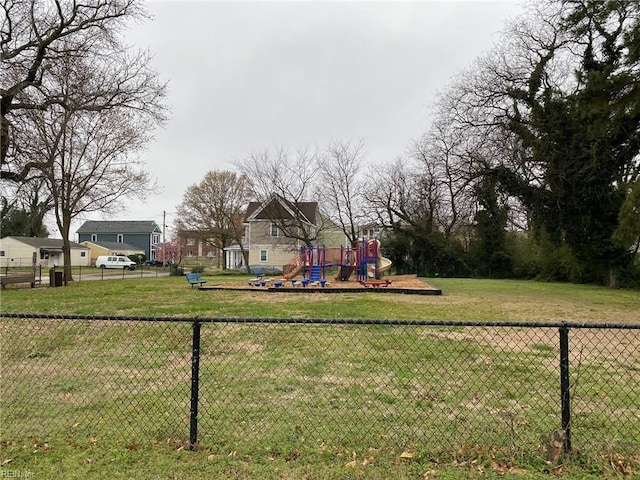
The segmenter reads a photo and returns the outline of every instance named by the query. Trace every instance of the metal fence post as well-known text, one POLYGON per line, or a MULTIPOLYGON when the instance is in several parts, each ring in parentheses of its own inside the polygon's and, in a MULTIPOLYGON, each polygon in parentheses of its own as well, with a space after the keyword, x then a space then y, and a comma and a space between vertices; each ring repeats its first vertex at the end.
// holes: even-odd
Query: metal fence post
POLYGON ((567 326, 563 325, 559 330, 560 338, 560 379, 561 399, 562 421, 562 428, 565 432, 564 443, 564 452, 571 452, 571 417, 570 394, 569 365, 569 341, 568 334, 569 330, 567 326))
POLYGON ((192 354, 191 381, 190 418, 190 448, 193 449, 197 446, 197 433, 198 411, 199 379, 200 344, 201 324, 197 318, 193 321, 192 354))

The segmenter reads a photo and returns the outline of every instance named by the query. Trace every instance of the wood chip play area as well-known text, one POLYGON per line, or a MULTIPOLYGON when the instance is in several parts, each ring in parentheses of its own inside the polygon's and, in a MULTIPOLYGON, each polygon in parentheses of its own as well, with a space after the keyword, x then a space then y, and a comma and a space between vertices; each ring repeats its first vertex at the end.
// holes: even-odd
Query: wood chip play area
POLYGON ((244 290, 287 293, 346 293, 355 292, 362 293, 366 292, 389 293, 417 294, 422 295, 441 295, 442 291, 421 280, 415 275, 392 275, 377 279, 369 279, 365 281, 352 280, 344 281, 334 279, 323 281, 306 281, 302 278, 287 279, 280 277, 258 277, 252 278, 241 284, 209 285, 204 284, 199 286, 199 290, 244 290))

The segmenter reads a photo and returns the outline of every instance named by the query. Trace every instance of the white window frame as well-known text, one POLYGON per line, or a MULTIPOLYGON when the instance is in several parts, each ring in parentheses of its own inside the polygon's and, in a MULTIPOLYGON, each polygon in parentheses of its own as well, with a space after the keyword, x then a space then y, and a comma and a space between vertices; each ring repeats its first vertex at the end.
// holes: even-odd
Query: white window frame
POLYGON ((279 237, 280 231, 276 223, 272 222, 270 225, 270 236, 273 237, 279 237))
POLYGON ((266 263, 268 260, 268 250, 264 249, 261 249, 259 254, 260 256, 260 262, 262 263, 266 263))
POLYGON ((117 243, 124 243, 124 235, 122 234, 117 234, 117 243))

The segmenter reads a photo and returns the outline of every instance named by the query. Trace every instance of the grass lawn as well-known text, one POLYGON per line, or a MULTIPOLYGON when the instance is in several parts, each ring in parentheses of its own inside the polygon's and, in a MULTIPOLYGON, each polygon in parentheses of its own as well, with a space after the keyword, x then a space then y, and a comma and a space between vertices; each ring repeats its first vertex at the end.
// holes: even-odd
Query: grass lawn
MULTIPOLYGON (((367 294, 319 294, 309 295, 278 293, 227 291, 201 291, 190 288, 182 277, 166 277, 162 278, 75 282, 64 288, 10 288, 2 292, 2 312, 66 313, 108 315, 147 315, 237 317, 369 318, 402 319, 517 321, 551 321, 624 323, 640 321, 640 292, 628 290, 613 290, 595 286, 504 280, 427 279, 428 283, 443 290, 442 296, 367 294)), ((246 277, 228 276, 206 277, 211 285, 237 284, 244 285, 246 277)))
MULTIPOLYGON (((553 346, 558 332, 540 331, 337 325, 203 324, 201 360, 200 449, 188 450, 190 366, 190 324, 30 321, 27 336, 22 322, 4 318, 0 324, 2 372, 0 443, 3 477, 26 478, 269 478, 390 478, 409 479, 502 478, 631 478, 640 471, 640 456, 617 448, 594 450, 576 434, 576 453, 559 466, 544 463, 544 450, 529 447, 540 441, 538 433, 557 424, 557 349, 553 346)), ((587 286, 516 281, 433 279, 427 281, 443 291, 442 296, 363 293, 311 294, 195 290, 180 277, 75 282, 63 288, 10 288, 2 292, 2 312, 142 316, 417 319, 448 320, 640 323, 640 292, 587 286)), ((604 437, 608 430, 620 428, 637 438, 640 425, 617 425, 614 416, 579 416, 612 397, 619 412, 638 408, 638 390, 627 386, 639 377, 638 351, 630 339, 619 342, 624 349, 605 362, 589 356, 603 339, 579 332, 580 378, 575 431, 592 431, 588 440, 604 437)), ((247 277, 209 276, 208 284, 243 283, 247 277)))

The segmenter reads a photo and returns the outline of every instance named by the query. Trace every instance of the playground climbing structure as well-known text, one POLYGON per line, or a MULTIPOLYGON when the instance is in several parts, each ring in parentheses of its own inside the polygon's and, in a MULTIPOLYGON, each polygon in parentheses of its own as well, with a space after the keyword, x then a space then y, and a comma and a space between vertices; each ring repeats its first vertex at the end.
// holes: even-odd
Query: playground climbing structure
POLYGON ((356 273, 358 281, 365 281, 369 279, 380 279, 382 274, 390 268, 392 264, 390 260, 382 256, 379 239, 367 240, 363 238, 355 247, 337 247, 315 246, 302 247, 298 255, 292 258, 283 270, 284 279, 291 279, 301 274, 304 278, 312 282, 324 280, 327 268, 338 267, 338 271, 335 280, 348 281, 351 275, 356 273))

